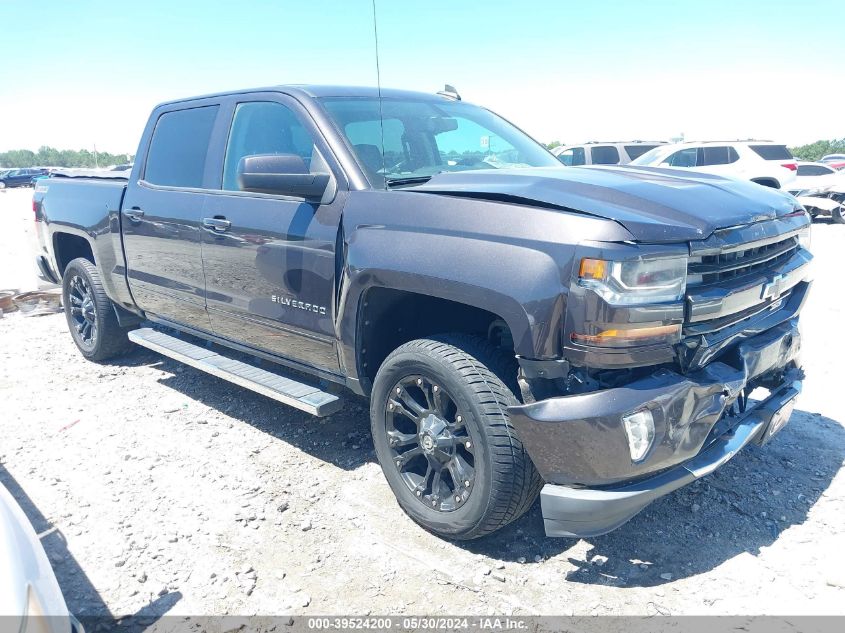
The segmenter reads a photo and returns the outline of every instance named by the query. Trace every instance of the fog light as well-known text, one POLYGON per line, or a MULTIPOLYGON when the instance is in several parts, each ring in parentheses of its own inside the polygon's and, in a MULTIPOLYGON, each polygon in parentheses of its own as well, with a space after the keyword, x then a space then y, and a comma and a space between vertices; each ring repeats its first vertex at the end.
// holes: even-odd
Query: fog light
POLYGON ((654 439, 654 423, 651 411, 647 409, 644 409, 622 417, 622 419, 628 440, 631 457, 634 462, 638 462, 642 460, 650 448, 654 439))

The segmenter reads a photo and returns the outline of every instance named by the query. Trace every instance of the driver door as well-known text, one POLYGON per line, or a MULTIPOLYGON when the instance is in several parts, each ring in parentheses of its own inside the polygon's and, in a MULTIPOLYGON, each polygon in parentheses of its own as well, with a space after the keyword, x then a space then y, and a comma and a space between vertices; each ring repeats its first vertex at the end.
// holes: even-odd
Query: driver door
POLYGON ((222 180, 220 190, 207 196, 203 212, 202 255, 205 274, 207 307, 213 331, 216 335, 319 368, 337 371, 338 361, 335 345, 334 318, 335 251, 342 206, 346 196, 345 185, 336 166, 324 160, 329 153, 310 118, 293 99, 277 93, 242 95, 242 101, 235 102, 226 146, 222 154, 222 180), (300 156, 308 167, 316 159, 328 164, 337 192, 330 201, 318 202, 293 197, 241 191, 236 170, 242 157, 268 154, 292 154, 300 156))

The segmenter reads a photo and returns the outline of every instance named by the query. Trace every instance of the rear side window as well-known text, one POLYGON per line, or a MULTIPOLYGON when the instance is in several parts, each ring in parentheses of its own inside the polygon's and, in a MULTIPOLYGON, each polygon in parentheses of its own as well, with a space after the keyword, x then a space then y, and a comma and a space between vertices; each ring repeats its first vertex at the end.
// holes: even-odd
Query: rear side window
POLYGON ((216 105, 164 113, 159 117, 153 135, 146 163, 144 180, 155 185, 197 188, 202 187, 207 153, 210 137, 218 109, 216 105))
POLYGON ((802 176, 821 176, 836 173, 833 169, 819 165, 799 165, 797 168, 797 175, 802 176))
POLYGON ((721 165, 733 163, 738 157, 735 151, 731 152, 731 148, 727 146, 707 146, 699 149, 699 154, 697 166, 721 165))
POLYGON ((619 154, 617 148, 613 146, 594 146, 591 148, 592 164, 609 165, 618 164, 620 160, 619 154))
POLYGON ((649 145, 641 144, 639 145, 628 145, 624 147, 626 151, 631 160, 633 160, 639 157, 648 151, 658 146, 656 145, 649 145))
POLYGON ((749 147, 757 154, 765 160, 793 160, 794 157, 785 145, 750 145, 749 147))

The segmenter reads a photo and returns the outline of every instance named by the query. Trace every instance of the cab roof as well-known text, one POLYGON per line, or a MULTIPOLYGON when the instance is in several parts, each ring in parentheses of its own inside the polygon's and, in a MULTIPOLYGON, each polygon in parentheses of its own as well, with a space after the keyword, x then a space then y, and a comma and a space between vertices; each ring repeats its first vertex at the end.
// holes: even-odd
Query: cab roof
POLYGON ((397 89, 357 86, 290 84, 228 91, 171 100, 158 104, 164 106, 195 100, 262 92, 280 92, 296 97, 313 98, 336 97, 383 98, 425 100, 438 102, 455 100, 439 94, 397 89))

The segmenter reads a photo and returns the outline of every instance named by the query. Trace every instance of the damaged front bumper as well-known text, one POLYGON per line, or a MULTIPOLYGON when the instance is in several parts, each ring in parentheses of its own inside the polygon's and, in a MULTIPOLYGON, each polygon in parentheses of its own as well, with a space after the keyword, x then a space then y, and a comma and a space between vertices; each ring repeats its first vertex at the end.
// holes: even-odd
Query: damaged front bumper
POLYGON ((577 395, 554 398, 509 408, 511 420, 538 470, 547 483, 540 494, 546 532, 550 536, 593 536, 611 531, 629 520, 650 502, 715 470, 751 441, 764 442, 785 424, 801 387, 802 371, 797 367, 801 341, 796 318, 737 345, 735 357, 725 362, 712 362, 702 370, 685 376, 666 369, 621 387, 577 395), (654 423, 654 440, 642 461, 633 462, 622 420, 623 416, 648 408, 654 423), (771 390, 768 398, 739 414, 734 404, 761 382, 771 390))

